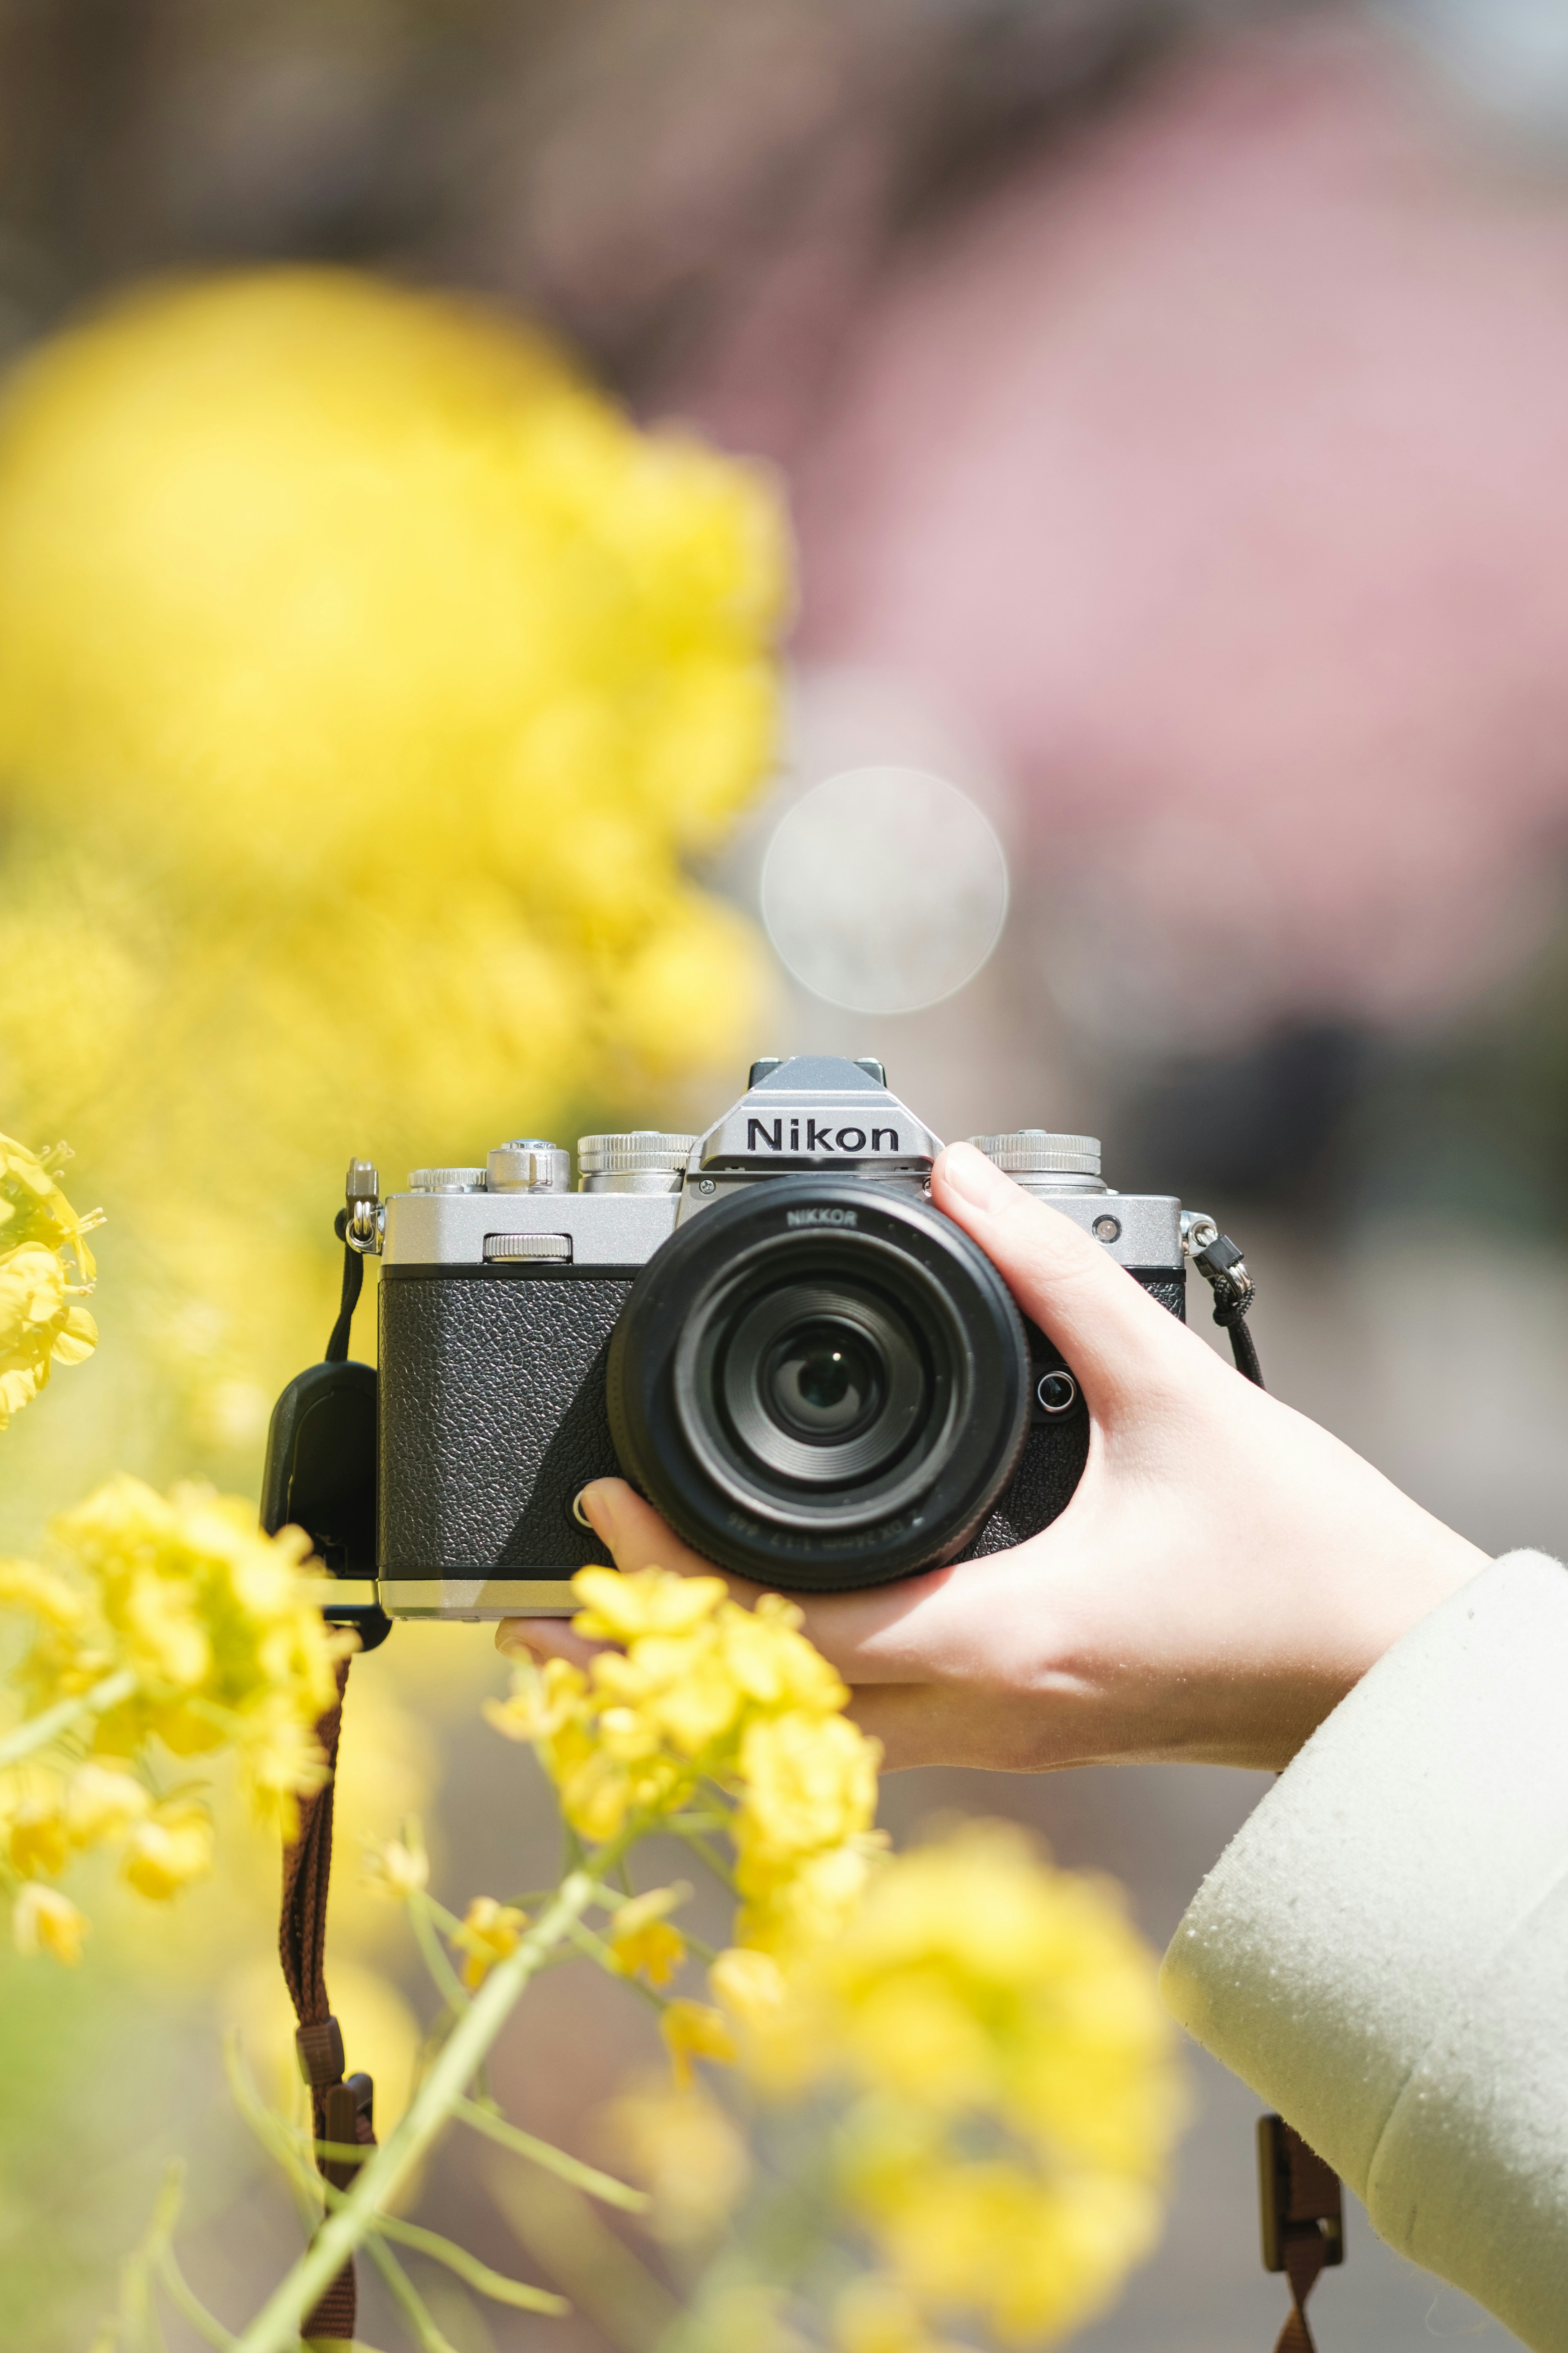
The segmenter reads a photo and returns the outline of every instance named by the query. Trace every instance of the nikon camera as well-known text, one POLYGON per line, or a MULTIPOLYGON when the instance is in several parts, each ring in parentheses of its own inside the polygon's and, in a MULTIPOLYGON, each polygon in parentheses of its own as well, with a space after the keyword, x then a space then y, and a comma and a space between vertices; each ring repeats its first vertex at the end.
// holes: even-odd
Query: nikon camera
MULTIPOLYGON (((566 1150, 536 1138, 500 1145, 482 1166, 425 1168, 384 1201, 368 1163, 350 1168, 348 1240, 380 1257, 380 1373, 346 1362, 314 1367, 279 1403, 268 1467, 268 1523, 302 1515, 290 1481, 313 1479, 310 1383, 332 1377, 374 1429, 374 1561, 381 1607, 392 1616, 470 1619, 571 1611, 570 1575, 604 1551, 573 1510, 584 1483, 606 1473, 625 1474, 697 1553, 771 1588, 811 1592, 866 1587, 1016 1545, 1064 1510, 1086 1462, 1089 1424, 1076 1377, 1048 1335, 1026 1319, 984 1253, 931 1202, 931 1168, 941 1142, 889 1089, 877 1061, 806 1057, 754 1063, 746 1092, 701 1137, 641 1132, 582 1138, 575 1187, 566 1150)), ((1109 1191, 1095 1139, 1026 1130, 973 1139, 1000 1168, 1079 1224, 1175 1316, 1184 1314, 1184 1219, 1175 1198, 1109 1191)), ((369 1565, 320 1534, 321 1510, 307 1519, 331 1566, 362 1576, 369 1565)))

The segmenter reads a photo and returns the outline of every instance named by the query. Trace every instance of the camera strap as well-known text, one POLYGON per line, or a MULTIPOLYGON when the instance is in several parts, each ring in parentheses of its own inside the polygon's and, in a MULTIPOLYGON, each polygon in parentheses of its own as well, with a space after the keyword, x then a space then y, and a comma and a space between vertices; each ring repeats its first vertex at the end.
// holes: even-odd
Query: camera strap
MULTIPOLYGON (((325 1936, 332 1843, 335 1779, 351 1658, 345 1656, 336 1666, 337 1698, 315 1727, 328 1772, 321 1788, 299 1800, 297 1834, 284 1848, 279 1945, 282 1970, 297 2018, 296 2049, 300 2073, 310 2090, 318 2171, 337 2189, 350 2187, 357 2168, 353 2158, 324 2155, 320 2145, 374 2147, 374 2084, 368 2073, 346 2074, 342 2029, 331 2010, 325 1978, 325 1936)), ((301 2322, 303 2339, 353 2339, 357 2316, 357 2283, 352 2256, 301 2322)), ((345 1364, 352 1321, 363 1283, 363 1258, 346 1242, 341 1309, 326 1350, 327 1364, 345 1364)), ((341 1212, 336 1229, 342 1237, 345 1220, 341 1212)))
MULTIPOLYGON (((1337 2176, 1282 2117, 1273 2114, 1258 2119, 1258 2155, 1263 2263, 1267 2271, 1285 2274, 1292 2305, 1273 2353, 1316 2353, 1304 2307, 1322 2269, 1343 2263, 1342 2187, 1337 2176)), ((1192 1261, 1213 1290, 1215 1323, 1228 1333, 1237 1370, 1260 1388, 1265 1387, 1257 1348, 1245 1322, 1257 1293, 1239 1247, 1205 1219, 1192 1237, 1192 1261)))
POLYGON ((1280 2116, 1266 2116, 1258 2122, 1258 2146, 1264 2268, 1286 2275, 1292 2307, 1276 2343, 1275 2353, 1315 2353, 1305 2308, 1307 2300, 1323 2268, 1342 2263, 1344 2245, 1342 2183, 1332 2170, 1280 2116))
POLYGON ((1244 1322, 1256 1297, 1256 1288, 1238 1245, 1204 1219, 1192 1237, 1192 1261, 1213 1292, 1215 1323, 1228 1333, 1237 1370, 1259 1388, 1265 1387, 1256 1345, 1244 1322))

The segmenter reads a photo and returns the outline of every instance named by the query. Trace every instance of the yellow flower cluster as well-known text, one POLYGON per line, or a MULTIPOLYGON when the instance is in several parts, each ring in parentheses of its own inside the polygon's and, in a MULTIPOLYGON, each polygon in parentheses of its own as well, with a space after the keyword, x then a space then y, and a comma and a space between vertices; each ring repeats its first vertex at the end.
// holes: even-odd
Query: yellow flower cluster
POLYGON ((680 2088, 656 2083, 623 2094, 612 2105, 608 2118, 634 2176, 652 2195, 649 2226, 657 2237, 672 2245, 696 2245, 709 2238, 746 2191, 752 2171, 746 2142, 733 2121, 700 2083, 680 2088))
POLYGON ((635 1818, 651 1821, 679 1811, 705 1784, 738 1799, 731 1822, 742 1907, 736 1927, 742 1944, 780 1953, 835 1933, 860 1895, 874 1851, 879 1750, 843 1714, 849 1694, 838 1677, 798 1630, 802 1613, 783 1597, 763 1595, 752 1611, 730 1600, 722 1579, 647 1568, 629 1576, 587 1567, 573 1582, 584 1608, 572 1622, 579 1632, 615 1646, 595 1654, 586 1673, 563 1660, 519 1671, 509 1701, 486 1704, 490 1722, 509 1736, 536 1744, 571 1827, 595 1844, 614 1838, 635 1818))
POLYGON ((1099 2310, 1158 2233, 1160 2182, 1182 2110, 1169 2023, 1156 1998, 1154 1963, 1106 1883, 1050 1868, 1011 1827, 980 1823, 886 1863, 839 1934, 795 1957, 772 2001, 750 2004, 742 2052, 756 2080, 774 2096, 796 2096, 836 2082, 848 2095, 838 2147, 841 2192, 877 2250, 883 2275, 847 2306, 842 2337, 854 2353, 919 2353, 948 2315, 975 2316, 1004 2343, 1037 2343, 1058 2337, 1099 2310))
POLYGON ((145 1896, 166 1899, 210 1868, 214 1832, 205 1805, 188 1790, 158 1799, 138 1762, 153 1738, 178 1757, 232 1748, 258 1813, 291 1831, 297 1795, 319 1787, 325 1769, 312 1727, 336 1695, 336 1662, 354 1639, 326 1628, 300 1574, 308 1541, 295 1529, 268 1539, 256 1530, 253 1506, 187 1486, 163 1496, 134 1478, 119 1477, 51 1524, 56 1558, 47 1565, 15 1559, 0 1562, 0 1607, 32 1621, 32 1641, 14 1680, 31 1716, 73 1700, 94 1702, 72 1734, 88 1737, 92 1754, 71 1768, 26 1759, 0 1770, 0 1867, 18 1887, 13 1923, 18 1946, 74 1959, 83 1925, 66 1897, 38 1883, 59 1876, 76 1854, 96 1846, 121 1849, 125 1880, 145 1896))
POLYGON ((40 1155, 0 1134, 0 1430, 47 1385, 52 1364, 74 1365, 85 1359, 97 1345, 97 1325, 86 1308, 75 1303, 92 1287, 95 1267, 84 1236, 100 1219, 98 1214, 79 1216, 55 1180, 55 1170, 69 1155, 63 1145, 40 1155), (77 1281, 70 1282, 65 1253, 72 1255, 77 1281))
POLYGON ((523 1124, 544 1134, 606 1110, 669 1117, 672 1092, 745 1050, 763 969, 749 929, 688 877, 769 768, 777 721, 772 644, 785 605, 787 562, 777 498, 766 478, 674 429, 641 432, 541 336, 479 309, 338 269, 279 269, 157 286, 123 301, 30 355, 0 406, 0 807, 8 833, 0 902, 9 946, 0 972, 0 1089, 18 1121, 74 1134, 110 1198, 138 1335, 188 1416, 183 1439, 232 1461, 259 1441, 269 1388, 295 1370, 330 1317, 331 1189, 351 1150, 371 1150, 395 1183, 412 1164, 474 1158, 523 1124))

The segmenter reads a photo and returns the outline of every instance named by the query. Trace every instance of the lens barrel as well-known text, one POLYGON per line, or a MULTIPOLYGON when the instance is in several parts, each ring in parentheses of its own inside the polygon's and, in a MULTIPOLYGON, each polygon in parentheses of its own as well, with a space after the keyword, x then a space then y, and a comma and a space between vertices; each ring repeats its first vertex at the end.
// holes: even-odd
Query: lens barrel
POLYGON ((606 1385, 610 1424, 622 1467, 688 1544, 727 1567, 785 1589, 833 1590, 874 1585, 952 1558, 963 1549, 1016 1467, 1031 1410, 1030 1358, 1023 1325, 1004 1282, 959 1227, 924 1203, 867 1182, 802 1176, 761 1180, 695 1216, 649 1259, 635 1282, 612 1338, 606 1385))

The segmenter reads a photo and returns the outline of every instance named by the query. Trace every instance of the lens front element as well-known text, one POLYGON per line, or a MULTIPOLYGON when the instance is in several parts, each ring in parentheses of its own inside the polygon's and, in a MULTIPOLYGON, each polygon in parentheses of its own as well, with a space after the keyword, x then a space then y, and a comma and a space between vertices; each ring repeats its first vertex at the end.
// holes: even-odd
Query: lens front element
POLYGON ((791 1333, 776 1345, 768 1360, 761 1392, 766 1411, 787 1430, 828 1443, 857 1431, 876 1411, 884 1385, 873 1350, 847 1323, 834 1324, 824 1321, 791 1333))
MULTIPOLYGON (((908 1317, 854 1272, 824 1267, 816 1282, 784 1282, 753 1303, 745 1303, 752 1286, 745 1284, 737 1313, 734 1286, 713 1301, 678 1365, 678 1391, 689 1437, 701 1453, 715 1446, 740 1470, 812 1486, 844 1485, 882 1468, 902 1451, 918 1424, 930 1390, 921 1342, 908 1317)), ((844 1247, 828 1244, 827 1251, 841 1260, 844 1247)))

